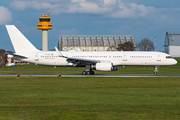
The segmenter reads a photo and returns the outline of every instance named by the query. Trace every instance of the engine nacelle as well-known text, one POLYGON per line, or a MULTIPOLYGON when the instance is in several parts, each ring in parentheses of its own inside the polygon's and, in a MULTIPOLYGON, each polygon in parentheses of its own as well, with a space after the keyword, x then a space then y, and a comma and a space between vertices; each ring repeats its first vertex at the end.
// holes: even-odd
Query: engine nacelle
POLYGON ((113 64, 109 62, 103 62, 101 63, 96 63, 96 65, 93 65, 92 64, 91 69, 101 71, 116 71, 120 68, 118 67, 113 66, 113 64))

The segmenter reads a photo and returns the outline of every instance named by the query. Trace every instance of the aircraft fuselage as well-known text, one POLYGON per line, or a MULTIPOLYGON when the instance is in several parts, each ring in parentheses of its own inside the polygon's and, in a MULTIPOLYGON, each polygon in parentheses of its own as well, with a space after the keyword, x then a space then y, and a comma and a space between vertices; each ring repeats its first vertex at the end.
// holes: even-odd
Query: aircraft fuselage
MULTIPOLYGON (((132 52, 118 51, 115 52, 111 51, 105 51, 107 52, 101 51, 93 51, 95 52, 89 51, 63 51, 61 52, 64 56, 76 58, 87 59, 103 61, 108 61, 114 64, 112 65, 115 66, 127 65, 150 66, 157 66, 174 65, 178 62, 172 58, 168 58, 169 55, 165 53, 157 52, 135 52, 137 51, 132 52)), ((40 52, 28 53, 20 53, 18 54, 22 54, 28 57, 28 59, 20 59, 23 61, 37 64, 42 65, 60 66, 64 66, 71 65, 73 64, 67 62, 66 59, 67 58, 60 57, 58 56, 56 51, 38 51, 40 52)))

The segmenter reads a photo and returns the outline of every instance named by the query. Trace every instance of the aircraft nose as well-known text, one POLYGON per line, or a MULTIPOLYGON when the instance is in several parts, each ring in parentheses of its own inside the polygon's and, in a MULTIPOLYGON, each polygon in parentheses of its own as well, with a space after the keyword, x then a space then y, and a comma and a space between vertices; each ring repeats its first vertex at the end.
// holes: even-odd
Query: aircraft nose
POLYGON ((174 65, 177 64, 177 62, 174 58, 172 62, 174 65))

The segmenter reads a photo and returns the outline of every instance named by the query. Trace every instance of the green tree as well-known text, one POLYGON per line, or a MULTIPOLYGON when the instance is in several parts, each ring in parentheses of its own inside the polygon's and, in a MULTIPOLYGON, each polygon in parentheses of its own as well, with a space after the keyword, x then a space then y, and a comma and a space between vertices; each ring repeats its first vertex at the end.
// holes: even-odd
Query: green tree
POLYGON ((124 51, 133 51, 134 49, 133 43, 129 41, 130 42, 126 42, 123 44, 119 44, 117 50, 119 51, 123 50, 124 51))
POLYGON ((141 40, 137 45, 138 50, 143 51, 152 51, 154 49, 153 42, 147 38, 145 38, 141 40))
POLYGON ((0 49, 0 67, 4 67, 7 61, 7 54, 4 52, 7 52, 3 49, 0 49))

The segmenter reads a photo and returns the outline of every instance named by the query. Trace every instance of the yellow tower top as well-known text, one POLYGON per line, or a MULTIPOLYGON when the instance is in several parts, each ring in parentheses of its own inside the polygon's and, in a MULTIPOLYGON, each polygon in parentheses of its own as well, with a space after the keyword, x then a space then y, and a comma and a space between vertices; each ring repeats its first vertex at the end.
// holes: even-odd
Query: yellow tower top
POLYGON ((38 29, 41 30, 51 30, 52 28, 52 23, 50 23, 50 20, 51 18, 45 14, 44 13, 43 17, 41 17, 39 18, 40 22, 38 24, 38 29))

